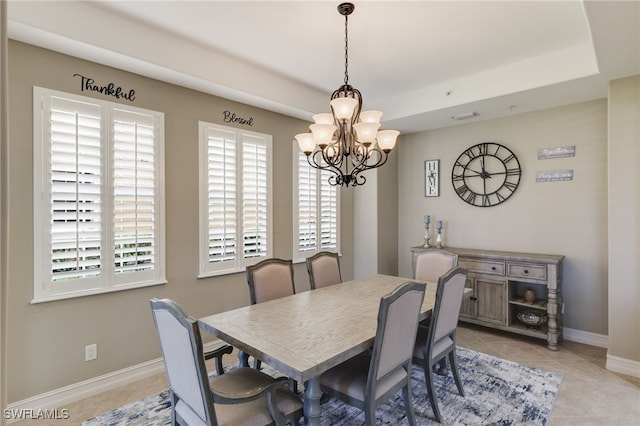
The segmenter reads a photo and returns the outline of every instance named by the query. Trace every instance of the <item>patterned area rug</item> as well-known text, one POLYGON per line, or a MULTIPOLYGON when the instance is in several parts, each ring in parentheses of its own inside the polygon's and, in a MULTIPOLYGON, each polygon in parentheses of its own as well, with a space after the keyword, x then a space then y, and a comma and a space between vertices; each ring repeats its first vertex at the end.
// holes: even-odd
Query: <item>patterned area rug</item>
MULTIPOLYGON (((434 374, 435 386, 444 425, 546 425, 562 380, 562 375, 523 366, 512 362, 463 348, 457 348, 458 366, 466 397, 459 396, 452 375, 442 376, 434 374)), ((170 404, 168 400, 168 390, 103 414, 82 423, 83 426, 110 425, 116 426, 141 425, 165 425, 170 423, 170 404)), ((352 426, 364 424, 364 413, 339 401, 332 399, 322 405, 322 425, 352 426)), ((417 423, 422 426, 436 424, 428 398, 421 368, 414 366, 412 370, 412 394, 417 423)), ((408 424, 400 391, 389 403, 379 406, 377 410, 377 424, 393 426, 408 424)))

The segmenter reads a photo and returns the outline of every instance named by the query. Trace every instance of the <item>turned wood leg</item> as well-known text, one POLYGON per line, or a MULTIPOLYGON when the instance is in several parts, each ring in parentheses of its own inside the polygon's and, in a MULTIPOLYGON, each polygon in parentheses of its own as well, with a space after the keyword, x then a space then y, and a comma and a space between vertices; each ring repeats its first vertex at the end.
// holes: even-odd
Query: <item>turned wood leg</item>
POLYGON ((320 402, 322 395, 322 391, 321 391, 318 378, 312 378, 307 381, 305 385, 304 404, 305 425, 320 426, 320 417, 321 411, 320 402))
POLYGON ((249 357, 244 351, 240 350, 238 352, 239 367, 249 367, 249 365, 248 361, 249 357))

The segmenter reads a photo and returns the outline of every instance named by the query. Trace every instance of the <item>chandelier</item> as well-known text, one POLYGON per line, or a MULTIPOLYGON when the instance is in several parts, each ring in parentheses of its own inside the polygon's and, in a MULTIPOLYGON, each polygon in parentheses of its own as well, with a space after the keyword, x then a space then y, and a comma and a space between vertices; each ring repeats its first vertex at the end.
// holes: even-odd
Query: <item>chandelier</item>
POLYGON ((343 3, 338 6, 338 12, 345 17, 345 67, 344 84, 332 93, 330 104, 332 113, 322 113, 313 115, 314 124, 310 125, 310 133, 303 133, 295 136, 301 150, 306 156, 309 164, 316 169, 331 171, 332 175, 328 178, 331 185, 352 186, 363 185, 367 180, 361 173, 367 170, 379 167, 386 163, 390 151, 394 148, 399 131, 395 130, 380 130, 381 111, 361 111, 363 102, 360 91, 348 84, 348 17, 354 10, 353 3, 343 3))

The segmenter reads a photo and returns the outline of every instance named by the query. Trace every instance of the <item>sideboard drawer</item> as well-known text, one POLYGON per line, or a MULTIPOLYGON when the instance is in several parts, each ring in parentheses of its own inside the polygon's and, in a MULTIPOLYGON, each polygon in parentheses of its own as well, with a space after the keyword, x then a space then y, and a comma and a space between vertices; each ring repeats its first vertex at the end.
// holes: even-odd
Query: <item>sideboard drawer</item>
POLYGON ((528 264, 508 263, 508 275, 510 276, 540 280, 546 280, 547 276, 546 265, 532 265, 528 264))
POLYGON ((469 259, 459 259, 459 266, 467 269, 471 272, 498 275, 505 275, 505 262, 485 261, 481 261, 469 259))

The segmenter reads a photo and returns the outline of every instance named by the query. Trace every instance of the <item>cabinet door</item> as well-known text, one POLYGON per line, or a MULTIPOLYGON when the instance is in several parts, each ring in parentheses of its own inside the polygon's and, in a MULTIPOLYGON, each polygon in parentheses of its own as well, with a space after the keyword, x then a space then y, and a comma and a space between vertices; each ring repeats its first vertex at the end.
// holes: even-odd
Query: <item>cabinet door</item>
MULTIPOLYGON (((475 288, 471 296, 463 299, 460 311, 460 317, 475 319, 475 298, 476 300, 475 288)), ((465 287, 473 289, 473 279, 469 276, 466 281, 465 287)))
POLYGON ((478 277, 480 278, 475 278, 476 314, 476 319, 482 321, 504 325, 506 325, 506 281, 502 280, 492 280, 478 277))

